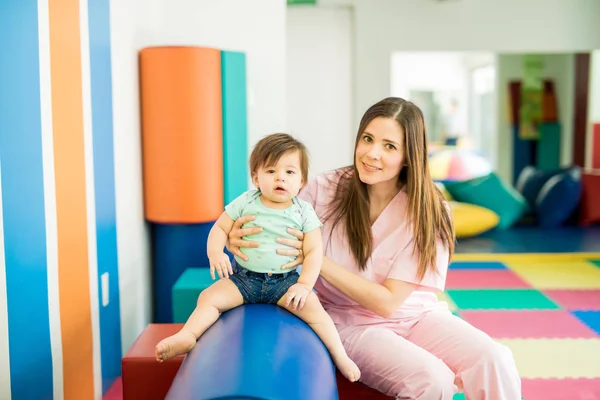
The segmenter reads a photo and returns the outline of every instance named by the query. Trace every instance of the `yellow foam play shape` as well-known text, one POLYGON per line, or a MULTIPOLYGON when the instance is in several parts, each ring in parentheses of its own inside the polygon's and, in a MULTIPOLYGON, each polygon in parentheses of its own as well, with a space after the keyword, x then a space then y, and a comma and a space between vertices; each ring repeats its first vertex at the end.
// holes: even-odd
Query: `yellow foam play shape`
POLYGON ((449 202, 452 213, 457 238, 465 238, 475 236, 487 231, 497 226, 499 222, 499 216, 489 209, 476 205, 453 201, 449 202))

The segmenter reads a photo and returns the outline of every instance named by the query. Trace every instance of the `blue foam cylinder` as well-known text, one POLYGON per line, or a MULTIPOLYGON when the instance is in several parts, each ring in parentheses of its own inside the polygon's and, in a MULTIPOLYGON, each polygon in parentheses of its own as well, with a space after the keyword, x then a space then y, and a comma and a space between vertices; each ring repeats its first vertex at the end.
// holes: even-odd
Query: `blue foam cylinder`
POLYGON ((225 313, 199 340, 196 346, 187 356, 177 374, 167 395, 166 400, 210 400, 219 399, 298 400, 314 399, 325 400, 338 400, 335 370, 330 355, 320 339, 306 323, 278 306, 258 304, 241 306, 225 313))
POLYGON ((183 225, 177 224, 152 224, 152 231, 153 285, 154 323, 168 323, 173 322, 172 307, 172 287, 184 271, 189 268, 208 268, 209 264, 206 249, 208 235, 214 222, 207 223, 183 225))

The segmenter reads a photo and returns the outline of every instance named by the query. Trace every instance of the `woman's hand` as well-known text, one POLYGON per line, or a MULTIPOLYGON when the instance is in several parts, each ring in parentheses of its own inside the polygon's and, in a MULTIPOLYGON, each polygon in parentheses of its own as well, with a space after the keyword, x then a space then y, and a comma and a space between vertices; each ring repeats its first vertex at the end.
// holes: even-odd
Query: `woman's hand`
POLYGON ((243 224, 252 221, 257 217, 253 216, 244 216, 235 221, 228 235, 228 241, 226 245, 227 249, 233 254, 247 261, 248 257, 244 254, 242 252, 240 248, 253 248, 260 247, 258 243, 242 239, 245 236, 257 234, 263 231, 263 229, 259 227, 242 229, 243 224))
POLYGON ((303 248, 304 232, 295 229, 289 228, 288 227, 287 231, 298 239, 281 238, 277 238, 277 242, 285 245, 292 248, 286 249, 288 248, 278 249, 276 254, 289 256, 297 258, 295 260, 281 267, 282 270, 291 269, 296 267, 302 263, 304 259, 303 248))

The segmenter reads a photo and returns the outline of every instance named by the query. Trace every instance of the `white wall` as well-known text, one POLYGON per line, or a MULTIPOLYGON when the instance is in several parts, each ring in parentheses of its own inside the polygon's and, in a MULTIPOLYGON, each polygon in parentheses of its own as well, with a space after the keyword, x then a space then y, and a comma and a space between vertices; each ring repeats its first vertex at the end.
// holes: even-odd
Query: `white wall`
MULTIPOLYGON (((572 163, 573 112, 574 92, 574 54, 546 54, 543 58, 544 66, 542 74, 544 78, 549 78, 554 80, 558 107, 558 117, 561 124, 561 165, 567 165, 572 163)), ((498 154, 502 156, 498 157, 498 174, 509 182, 512 182, 513 174, 513 138, 512 129, 508 119, 509 111, 508 82, 512 80, 521 80, 523 75, 523 54, 498 54, 497 61, 498 100, 497 104, 498 110, 498 154)))
POLYGON ((143 218, 139 96, 138 79, 138 51, 145 47, 159 45, 186 45, 207 46, 246 52, 247 59, 249 146, 253 146, 260 137, 271 132, 286 130, 285 61, 285 0, 262 0, 253 2, 240 0, 112 0, 111 8, 114 127, 117 210, 123 349, 127 350, 151 318, 150 265, 148 232, 143 218))
POLYGON ((306 144, 311 156, 311 176, 352 163, 353 147, 356 133, 352 128, 351 101, 351 48, 352 16, 350 8, 293 7, 289 7, 287 13, 287 96, 288 118, 291 133, 306 144))
POLYGON ((133 1, 112 0, 111 5, 111 43, 113 94, 113 116, 115 179, 117 226, 122 345, 124 354, 151 317, 151 297, 150 293, 151 277, 149 247, 149 233, 144 220, 143 209, 139 104, 138 77, 138 60, 136 40, 136 24, 138 20, 137 4, 133 1))
POLYGON ((458 102, 459 124, 458 128, 463 135, 468 134, 468 68, 464 61, 463 54, 459 52, 396 52, 391 54, 390 89, 390 95, 411 100, 421 107, 425 117, 427 126, 427 132, 429 140, 439 142, 444 132, 444 127, 434 123, 440 114, 444 119, 448 112, 451 99, 456 99, 458 102), (411 91, 435 93, 435 106, 428 95, 426 100, 415 94, 411 95, 411 91))
POLYGON ((408 98, 411 89, 438 91, 465 91, 467 86, 467 70, 461 53, 455 52, 396 52, 391 55, 391 70, 390 81, 392 95, 401 97, 408 98))
POLYGON ((586 51, 600 47, 600 25, 597 20, 600 13, 600 0, 502 0, 464 0, 447 2, 402 0, 354 0, 355 32, 353 94, 353 114, 360 116, 370 105, 389 94, 390 82, 390 54, 395 51, 479 51, 502 52, 533 52, 546 53, 586 51))

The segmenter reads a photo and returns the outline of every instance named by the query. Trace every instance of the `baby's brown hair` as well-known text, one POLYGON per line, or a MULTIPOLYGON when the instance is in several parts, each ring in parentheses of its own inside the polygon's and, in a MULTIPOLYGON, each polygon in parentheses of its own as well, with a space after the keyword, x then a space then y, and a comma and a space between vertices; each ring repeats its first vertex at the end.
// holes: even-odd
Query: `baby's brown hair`
POLYGON ((304 144, 294 138, 290 135, 285 133, 275 133, 264 137, 255 145, 251 154, 249 162, 249 166, 251 174, 256 173, 258 169, 264 166, 271 166, 276 164, 283 155, 291 152, 298 151, 299 155, 302 177, 305 182, 308 178, 309 158, 307 149, 304 144))

